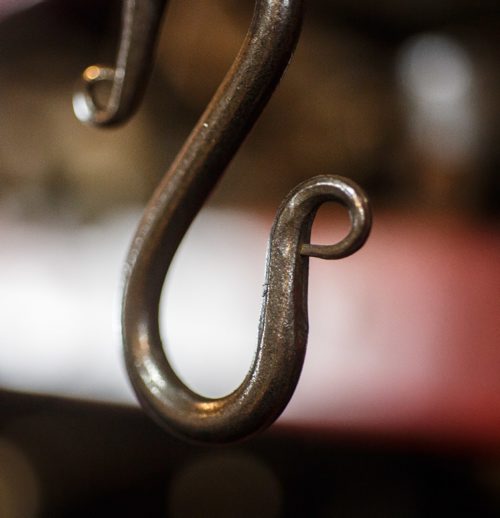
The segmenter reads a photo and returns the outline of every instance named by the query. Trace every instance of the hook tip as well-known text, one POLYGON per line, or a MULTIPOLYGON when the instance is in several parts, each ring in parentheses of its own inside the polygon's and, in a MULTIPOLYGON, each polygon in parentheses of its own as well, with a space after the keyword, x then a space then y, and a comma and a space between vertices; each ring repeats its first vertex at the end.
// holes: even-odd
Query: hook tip
POLYGON ((351 222, 349 234, 337 243, 329 245, 324 245, 308 243, 303 243, 300 249, 300 255, 325 259, 341 259, 352 255, 362 247, 368 238, 371 231, 372 219, 370 204, 364 191, 354 182, 346 178, 333 176, 321 176, 304 182, 305 186, 311 185, 317 187, 323 195, 327 195, 330 201, 337 201, 347 208, 351 222))
POLYGON ((73 96, 73 109, 76 116, 83 123, 96 126, 103 126, 110 125, 116 122, 116 117, 117 111, 113 105, 109 104, 105 107, 100 107, 95 97, 95 88, 97 84, 106 81, 114 83, 116 78, 116 74, 113 68, 97 65, 93 65, 86 68, 82 74, 78 83, 77 88, 73 96))

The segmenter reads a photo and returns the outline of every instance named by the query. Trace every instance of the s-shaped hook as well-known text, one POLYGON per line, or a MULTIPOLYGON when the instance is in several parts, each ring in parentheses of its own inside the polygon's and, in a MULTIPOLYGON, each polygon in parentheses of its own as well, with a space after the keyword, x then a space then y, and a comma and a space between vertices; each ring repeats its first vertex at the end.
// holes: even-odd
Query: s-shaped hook
POLYGON ((163 349, 158 320, 158 311, 163 283, 174 254, 186 231, 263 109, 287 66, 299 35, 303 11, 303 0, 256 0, 252 23, 236 60, 148 204, 133 240, 126 265, 122 313, 122 331, 127 369, 138 399, 155 420, 178 437, 200 442, 223 443, 241 439, 267 427, 280 415, 294 392, 303 364, 308 332, 307 302, 308 264, 310 256, 331 259, 346 257, 359 249, 368 237, 371 225, 371 215, 368 201, 359 187, 349 180, 335 176, 319 176, 302 183, 289 194, 279 209, 272 229, 268 250, 265 287, 256 352, 249 372, 239 387, 229 395, 215 399, 204 397, 190 390, 174 372, 163 349), (339 202, 348 208, 352 226, 348 236, 335 245, 310 245, 311 228, 318 206, 327 201, 339 202))

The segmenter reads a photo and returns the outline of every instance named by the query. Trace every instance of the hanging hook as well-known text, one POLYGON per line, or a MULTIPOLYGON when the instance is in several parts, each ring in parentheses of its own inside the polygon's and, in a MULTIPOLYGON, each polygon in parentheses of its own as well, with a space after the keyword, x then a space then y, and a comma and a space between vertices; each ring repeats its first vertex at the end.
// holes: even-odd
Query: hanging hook
POLYGON ((82 74, 73 98, 73 105, 74 113, 81 122, 97 126, 109 126, 123 123, 132 115, 140 101, 151 69, 154 53, 154 49, 159 32, 160 24, 167 0, 124 0, 122 11, 122 33, 115 68, 97 65, 88 66, 82 74), (95 96, 95 87, 102 81, 111 82, 111 91, 105 107, 100 107, 95 96))
POLYGON ((370 228, 371 218, 367 198, 354 183, 339 177, 321 176, 305 182, 296 188, 283 203, 273 227, 268 254, 265 292, 259 330, 257 351, 250 371, 240 386, 230 395, 216 399, 207 398, 193 392, 175 374, 163 350, 158 321, 158 312, 163 282, 175 252, 186 231, 259 115, 275 88, 290 58, 299 35, 303 8, 303 0, 256 0, 252 24, 234 64, 148 204, 135 236, 127 259, 122 311, 122 331, 127 369, 135 391, 144 408, 163 426, 178 436, 192 440, 223 443, 243 438, 271 424, 283 410, 295 389, 303 363, 308 329, 307 304, 308 256, 338 259, 354 252, 366 241, 370 228), (316 210, 324 201, 337 201, 347 206, 351 220, 351 232, 340 243, 330 246, 309 244, 310 232, 316 210))

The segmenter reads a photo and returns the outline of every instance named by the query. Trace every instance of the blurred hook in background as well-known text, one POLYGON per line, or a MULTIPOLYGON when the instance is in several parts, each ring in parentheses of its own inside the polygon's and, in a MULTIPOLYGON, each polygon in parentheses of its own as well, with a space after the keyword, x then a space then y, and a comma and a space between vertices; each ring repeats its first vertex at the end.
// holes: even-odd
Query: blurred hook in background
MULTIPOLYGON (((187 230, 270 98, 290 59, 299 36, 303 13, 303 0, 257 0, 251 26, 236 60, 148 204, 135 236, 127 259, 122 312, 122 329, 127 369, 133 386, 141 403, 157 422, 176 435, 189 440, 222 443, 240 439, 267 427, 280 415, 294 392, 303 364, 308 332, 307 295, 309 256, 333 259, 345 257, 357 251, 367 239, 371 226, 371 214, 366 196, 352 181, 336 176, 319 176, 302 183, 291 192, 281 206, 272 229, 268 252, 265 286, 256 353, 250 371, 239 387, 229 395, 216 399, 204 397, 191 391, 174 372, 164 352, 159 330, 158 313, 163 283, 177 248, 187 230), (318 207, 326 201, 336 201, 348 208, 352 228, 346 238, 334 245, 309 245, 312 223, 318 207)), ((150 18, 150 24, 129 26, 126 15, 118 62, 122 69, 121 76, 130 79, 122 96, 116 73, 110 103, 104 112, 89 110, 87 120, 104 125, 126 118, 142 90, 143 73, 137 73, 139 55, 143 56, 148 68, 151 57, 143 54, 146 49, 151 53, 163 7, 156 3, 156 19, 150 18), (134 30, 146 32, 148 36, 132 35, 134 30), (136 40, 139 44, 138 54, 131 48, 136 40), (134 72, 128 76, 126 66, 132 66, 134 72), (142 83, 135 86, 133 78, 142 83), (126 61, 131 54, 135 60, 126 61)), ((106 80, 108 72, 97 69, 95 75, 106 80)), ((87 89, 84 106, 90 101, 87 89)), ((79 108, 78 95, 75 110, 79 108)))
POLYGON ((122 11, 122 27, 121 38, 115 68, 98 65, 93 65, 86 68, 82 74, 73 98, 74 113, 81 122, 97 126, 109 126, 116 125, 126 122, 138 107, 149 76, 153 61, 154 51, 162 17, 168 0, 124 0, 122 11), (96 85, 104 81, 111 82, 111 89, 106 106, 100 106, 96 96, 96 85))

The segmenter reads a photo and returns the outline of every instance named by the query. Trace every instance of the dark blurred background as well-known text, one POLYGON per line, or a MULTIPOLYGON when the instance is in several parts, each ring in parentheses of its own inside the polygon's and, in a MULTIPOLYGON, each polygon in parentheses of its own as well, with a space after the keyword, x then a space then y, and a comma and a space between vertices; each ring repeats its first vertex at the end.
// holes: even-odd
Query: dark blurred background
MULTIPOLYGON (((179 374, 194 389, 214 397, 232 391, 244 377, 255 349, 266 242, 274 213, 287 192, 300 181, 320 173, 340 174, 356 180, 367 192, 374 206, 373 234, 361 253, 340 262, 311 261, 310 341, 302 378, 290 406, 272 430, 240 446, 214 450, 183 445, 149 422, 137 407, 121 361, 118 323, 121 271, 126 251, 143 206, 229 68, 249 25, 254 2, 247 0, 171 0, 164 21, 154 71, 139 113, 121 129, 101 130, 81 126, 71 111, 74 84, 84 68, 93 63, 114 64, 120 29, 120 1, 0 1, 0 314, 0 518, 72 516, 363 516, 497 516, 500 512, 500 241, 498 212, 500 149, 500 9, 497 1, 439 0, 417 2, 324 0, 308 1, 302 37, 282 83, 182 245, 171 273, 162 310, 166 346, 179 374)), ((347 217, 339 208, 321 208, 313 230, 314 241, 331 242, 348 229, 347 217)))

